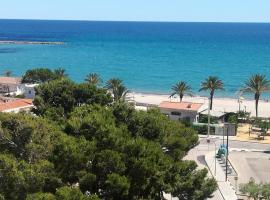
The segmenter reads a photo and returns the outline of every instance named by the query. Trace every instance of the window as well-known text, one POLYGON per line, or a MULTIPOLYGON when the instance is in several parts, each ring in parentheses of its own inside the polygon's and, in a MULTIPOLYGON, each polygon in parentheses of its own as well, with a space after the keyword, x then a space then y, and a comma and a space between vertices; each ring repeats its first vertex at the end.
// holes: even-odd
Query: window
POLYGON ((31 94, 31 91, 29 89, 28 94, 31 94))
POLYGON ((171 115, 181 116, 181 112, 178 112, 175 111, 171 112, 171 115))

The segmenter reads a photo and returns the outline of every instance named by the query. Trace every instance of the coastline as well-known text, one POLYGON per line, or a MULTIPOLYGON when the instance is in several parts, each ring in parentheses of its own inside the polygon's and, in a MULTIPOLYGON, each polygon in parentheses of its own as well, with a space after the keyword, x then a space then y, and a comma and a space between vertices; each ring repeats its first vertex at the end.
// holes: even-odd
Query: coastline
MULTIPOLYGON (((162 101, 166 101, 179 102, 179 97, 176 96, 172 98, 169 98, 169 95, 163 94, 155 94, 139 92, 132 92, 128 94, 128 98, 133 101, 137 103, 135 104, 154 105, 159 105, 162 101)), ((239 104, 238 99, 234 98, 222 97, 215 97, 213 101, 213 111, 216 112, 238 112, 239 110, 239 104)), ((255 116, 255 101, 251 99, 242 99, 240 105, 240 110, 242 111, 246 111, 251 113, 251 116, 255 116)), ((266 118, 270 117, 270 102, 269 102, 265 100, 260 100, 259 103, 259 117, 266 117, 266 118)), ((208 103, 208 97, 202 96, 197 96, 189 97, 187 96, 183 98, 183 101, 191 102, 196 103, 202 103, 204 108, 207 109, 208 103)))

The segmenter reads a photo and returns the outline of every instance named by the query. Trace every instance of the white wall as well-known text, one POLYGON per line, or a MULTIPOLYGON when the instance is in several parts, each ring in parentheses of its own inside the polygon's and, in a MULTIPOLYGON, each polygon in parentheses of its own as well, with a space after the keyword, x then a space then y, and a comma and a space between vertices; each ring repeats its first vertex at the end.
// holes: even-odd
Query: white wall
POLYGON ((35 96, 35 87, 39 85, 37 84, 25 84, 24 86, 23 93, 25 97, 25 98, 29 99, 33 99, 35 96))
POLYGON ((187 117, 190 118, 190 122, 196 122, 197 116, 198 113, 195 111, 179 110, 166 109, 160 108, 160 109, 162 113, 167 115, 173 120, 186 119, 187 117), (179 115, 172 115, 172 112, 177 112, 181 113, 180 117, 179 115))

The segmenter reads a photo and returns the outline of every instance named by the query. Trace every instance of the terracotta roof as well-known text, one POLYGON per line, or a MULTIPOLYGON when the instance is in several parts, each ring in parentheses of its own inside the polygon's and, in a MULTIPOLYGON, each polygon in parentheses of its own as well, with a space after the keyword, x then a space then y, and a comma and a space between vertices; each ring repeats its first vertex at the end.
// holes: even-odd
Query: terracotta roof
POLYGON ((164 101, 160 103, 159 108, 171 109, 176 110, 183 110, 198 111, 201 107, 204 104, 200 103, 184 102, 176 102, 164 101))
POLYGON ((18 98, 9 97, 1 96, 0 94, 0 103, 10 102, 13 101, 18 100, 18 98))
POLYGON ((21 77, 8 77, 0 76, 0 84, 21 84, 21 77))
POLYGON ((28 107, 32 107, 33 105, 33 100, 31 99, 20 99, 13 101, 4 103, 0 103, 0 112, 3 112, 4 111, 16 109, 28 107))

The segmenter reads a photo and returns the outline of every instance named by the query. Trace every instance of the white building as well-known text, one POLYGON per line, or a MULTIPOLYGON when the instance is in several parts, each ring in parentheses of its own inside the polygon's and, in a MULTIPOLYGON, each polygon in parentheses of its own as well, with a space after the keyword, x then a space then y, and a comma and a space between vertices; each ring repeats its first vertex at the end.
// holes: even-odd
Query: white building
POLYGON ((203 104, 201 103, 183 102, 176 102, 164 101, 162 102, 161 102, 159 106, 158 106, 162 113, 167 115, 170 119, 175 120, 186 120, 192 122, 197 122, 198 116, 199 118, 199 113, 202 108, 203 104))
POLYGON ((34 99, 35 95, 35 87, 39 85, 37 84, 24 84, 23 89, 23 94, 25 98, 30 99, 34 99))

